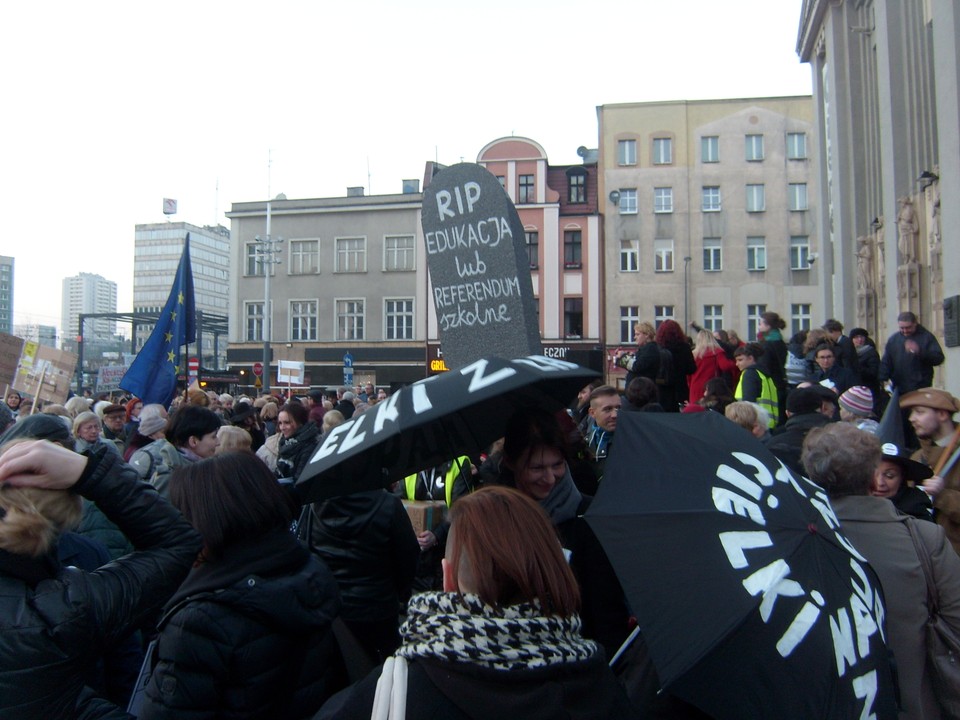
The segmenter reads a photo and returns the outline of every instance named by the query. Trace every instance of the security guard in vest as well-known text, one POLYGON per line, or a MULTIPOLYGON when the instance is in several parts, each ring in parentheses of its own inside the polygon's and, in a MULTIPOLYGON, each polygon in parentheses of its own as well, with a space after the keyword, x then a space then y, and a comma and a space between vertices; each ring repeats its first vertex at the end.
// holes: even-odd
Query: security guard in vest
MULTIPOLYGON (((423 501, 444 501, 448 508, 457 499, 473 490, 473 476, 476 470, 468 456, 459 456, 457 458, 408 476, 398 485, 401 499, 423 501)), ((440 561, 445 551, 446 536, 449 530, 449 523, 445 521, 437 529, 420 532, 417 537, 421 550, 421 556, 414 585, 414 591, 438 589, 441 578, 440 569, 440 561)))
POLYGON ((741 373, 739 382, 734 394, 736 400, 740 400, 757 403, 767 411, 770 417, 769 428, 775 428, 779 416, 779 401, 777 389, 773 379, 761 372, 756 366, 756 361, 764 352, 763 347, 757 343, 748 343, 734 351, 734 359, 741 373))

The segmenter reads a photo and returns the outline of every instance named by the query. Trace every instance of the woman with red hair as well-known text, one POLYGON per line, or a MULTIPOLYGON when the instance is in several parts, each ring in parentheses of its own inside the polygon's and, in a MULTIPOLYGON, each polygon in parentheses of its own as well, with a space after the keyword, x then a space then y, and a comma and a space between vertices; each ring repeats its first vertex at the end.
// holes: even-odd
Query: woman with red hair
POLYGON ((459 499, 450 509, 451 526, 443 562, 443 592, 420 593, 412 598, 405 623, 401 626, 402 643, 395 656, 357 685, 329 700, 317 718, 354 718, 387 717, 388 710, 403 707, 409 720, 440 717, 455 720, 471 718, 638 718, 608 667, 602 650, 580 635, 579 591, 549 518, 533 499, 506 487, 487 487, 459 499))
POLYGON ((680 412, 681 407, 691 398, 686 376, 695 373, 697 368, 688 339, 679 324, 671 318, 661 323, 656 332, 656 342, 660 349, 668 351, 670 356, 668 367, 664 368, 665 354, 661 351, 661 369, 657 381, 660 394, 660 402, 666 412, 680 412))

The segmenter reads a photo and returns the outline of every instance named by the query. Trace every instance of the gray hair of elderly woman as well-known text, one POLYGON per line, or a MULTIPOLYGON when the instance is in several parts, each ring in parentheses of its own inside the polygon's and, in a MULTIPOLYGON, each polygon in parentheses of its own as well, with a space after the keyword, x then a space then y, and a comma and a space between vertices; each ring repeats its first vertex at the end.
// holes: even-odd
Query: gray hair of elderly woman
POLYGON ((811 430, 804 441, 801 457, 801 461, 810 479, 825 490, 830 498, 868 494, 874 472, 882 457, 881 445, 878 438, 847 423, 832 423, 826 426, 811 430))

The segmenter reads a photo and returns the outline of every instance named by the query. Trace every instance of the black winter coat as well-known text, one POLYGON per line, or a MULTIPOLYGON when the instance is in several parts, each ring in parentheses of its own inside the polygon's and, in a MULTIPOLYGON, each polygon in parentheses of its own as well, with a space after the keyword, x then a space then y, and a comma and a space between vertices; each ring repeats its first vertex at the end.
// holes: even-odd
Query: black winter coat
POLYGON ((154 654, 154 670, 146 689, 141 719, 170 718, 195 720, 201 718, 303 718, 317 711, 326 699, 346 685, 345 673, 331 627, 340 607, 336 583, 327 567, 310 553, 284 528, 236 543, 227 548, 221 558, 196 566, 167 606, 154 654))
POLYGON ((818 412, 792 415, 780 429, 771 438, 767 444, 767 449, 793 472, 805 477, 809 476, 801 462, 801 455, 803 442, 808 432, 815 427, 823 427, 832 421, 825 416, 818 412))
POLYGON ((202 544, 198 535, 170 504, 161 498, 151 486, 138 480, 135 472, 114 453, 102 452, 89 460, 86 471, 73 489, 96 504, 130 539, 138 551, 89 573, 72 567, 61 568, 54 557, 29 558, 0 551, 0 715, 4 720, 74 718, 86 670, 95 664, 104 647, 116 642, 162 605, 186 575, 202 544))
MULTIPOLYGON (((574 720, 628 720, 641 717, 629 704, 623 690, 607 667, 603 654, 599 653, 587 661, 531 670, 497 671, 463 663, 419 660, 410 663, 408 668, 406 717, 410 720, 481 720, 498 719, 551 720, 558 718, 574 720)), ((381 667, 377 669, 357 685, 333 698, 317 716, 317 720, 367 720, 370 716, 381 667)))
POLYGON ((309 462, 320 441, 319 430, 315 424, 309 422, 298 428, 290 438, 281 438, 279 445, 279 453, 277 462, 276 475, 279 479, 298 479, 303 470, 309 462))
POLYGON ((666 412, 679 412, 681 404, 689 401, 689 388, 687 376, 696 372, 697 367, 690 345, 685 342, 670 345, 666 349, 670 352, 672 359, 669 374, 664 385, 658 385, 660 396, 660 404, 666 412))
POLYGON ((343 604, 342 615, 346 620, 367 621, 399 617, 401 605, 410 595, 420 550, 412 525, 400 499, 384 489, 338 497, 313 505, 307 522, 311 548, 324 560, 336 579, 343 604))
POLYGON ((942 364, 945 358, 943 351, 935 336, 919 324, 914 334, 908 338, 896 332, 887 341, 881 362, 879 379, 882 383, 890 379, 902 395, 917 389, 933 386, 934 366, 942 364), (913 340, 920 347, 917 353, 909 353, 906 349, 907 340, 913 340))
POLYGON ((626 368, 628 372, 625 379, 625 385, 629 386, 630 382, 636 377, 646 377, 655 382, 660 368, 660 354, 659 347, 654 341, 648 341, 642 345, 638 346, 632 359, 629 363, 626 368))

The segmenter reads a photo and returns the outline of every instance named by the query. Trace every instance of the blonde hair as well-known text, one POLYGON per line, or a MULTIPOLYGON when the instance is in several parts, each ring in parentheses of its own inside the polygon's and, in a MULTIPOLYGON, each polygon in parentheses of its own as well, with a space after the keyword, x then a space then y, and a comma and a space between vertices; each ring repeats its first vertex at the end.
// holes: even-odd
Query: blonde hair
POLYGON ((656 335, 656 331, 654 327, 651 323, 645 321, 638 323, 635 327, 635 334, 637 330, 638 330, 648 336, 652 341, 656 335))
POLYGON ((710 330, 702 329, 697 334, 693 351, 693 357, 697 360, 711 351, 719 351, 720 347, 710 330))
POLYGON ((759 422, 759 416, 756 407, 753 403, 745 401, 736 401, 726 406, 724 413, 727 418, 736 424, 745 429, 752 432, 754 428, 759 422))
MULTIPOLYGON (((31 487, 17 488, 4 484, 0 489, 0 509, 4 510, 0 521, 0 549, 18 555, 37 557, 44 555, 53 547, 62 531, 76 526, 80 520, 82 509, 82 498, 67 490, 48 490, 31 487)), ((0 454, 12 445, 27 439, 18 439, 5 444, 0 450, 0 454)))
POLYGON ((69 412, 72 418, 81 413, 89 410, 90 406, 86 399, 78 396, 68 399, 64 407, 69 412))
POLYGON ((322 422, 321 433, 325 434, 334 428, 344 423, 345 419, 342 413, 336 410, 327 410, 324 414, 322 422))
POLYGON ((246 430, 242 428, 234 426, 221 426, 217 432, 219 443, 215 454, 221 454, 227 452, 239 450, 250 450, 252 446, 252 439, 250 433, 246 430))
POLYGON ((76 436, 81 426, 88 423, 93 422, 97 423, 98 429, 102 429, 102 422, 100 417, 94 411, 86 411, 79 414, 74 418, 72 428, 73 435, 76 436))

